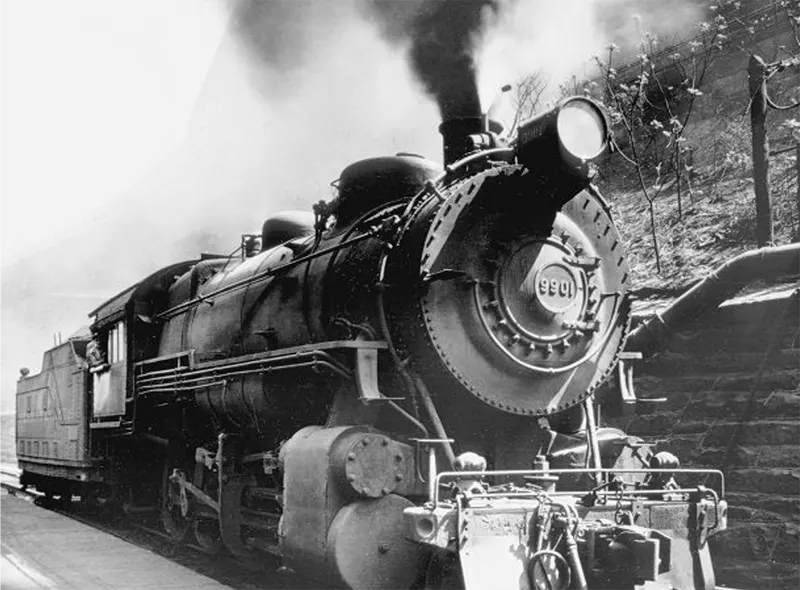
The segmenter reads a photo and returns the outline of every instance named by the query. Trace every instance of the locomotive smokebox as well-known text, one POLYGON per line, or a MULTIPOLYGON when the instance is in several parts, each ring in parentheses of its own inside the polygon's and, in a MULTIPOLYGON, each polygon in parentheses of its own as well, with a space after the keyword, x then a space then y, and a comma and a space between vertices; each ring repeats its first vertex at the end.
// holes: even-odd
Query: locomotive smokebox
POLYGON ((445 120, 439 125, 439 130, 443 137, 444 165, 450 165, 467 155, 475 151, 491 148, 497 146, 497 138, 496 134, 501 132, 503 128, 502 124, 496 121, 488 119, 482 116, 458 118, 445 120))
MULTIPOLYGON (((493 149, 500 141, 479 118, 446 120, 440 127, 445 143, 445 158, 452 168, 454 160, 466 163, 455 181, 439 190, 442 203, 426 226, 418 271, 423 284, 420 306, 428 340, 421 343, 418 359, 433 359, 423 369, 443 400, 439 412, 464 434, 485 427, 487 414, 464 404, 469 395, 507 414, 548 417, 578 405, 609 376, 627 334, 630 309, 626 295, 629 272, 608 209, 595 190, 587 190, 592 163, 603 154, 608 142, 606 120, 600 108, 587 99, 572 99, 525 123, 514 146, 516 157, 490 166, 470 164, 472 152, 507 159, 509 150, 492 151, 476 147, 484 137, 493 149)), ((408 321, 408 312, 391 317, 398 330, 397 341, 412 342, 419 322, 408 321)), ((387 283, 407 284, 410 280, 390 277, 387 283)))

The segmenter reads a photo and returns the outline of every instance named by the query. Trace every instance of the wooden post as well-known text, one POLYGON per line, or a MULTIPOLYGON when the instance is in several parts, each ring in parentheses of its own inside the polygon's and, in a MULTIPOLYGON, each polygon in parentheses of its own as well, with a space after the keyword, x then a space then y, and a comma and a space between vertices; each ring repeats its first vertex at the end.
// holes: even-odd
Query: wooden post
POLYGON ((774 241, 771 200, 769 182, 769 142, 766 130, 766 115, 767 105, 766 82, 766 65, 760 57, 751 54, 748 67, 748 76, 749 94, 751 102, 752 156, 756 211, 756 234, 758 246, 763 247, 774 241))

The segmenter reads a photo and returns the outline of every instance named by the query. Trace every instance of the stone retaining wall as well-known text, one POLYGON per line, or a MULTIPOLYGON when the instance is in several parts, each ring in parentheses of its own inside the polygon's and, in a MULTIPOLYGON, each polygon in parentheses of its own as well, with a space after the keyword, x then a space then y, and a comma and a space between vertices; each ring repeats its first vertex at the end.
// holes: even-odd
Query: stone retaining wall
POLYGON ((685 467, 708 467, 725 471, 729 509, 729 529, 712 538, 711 545, 718 584, 738 588, 800 588, 800 298, 800 288, 771 297, 733 302, 700 319, 673 336, 662 353, 635 366, 635 387, 639 399, 667 397, 666 403, 641 403, 632 415, 607 422, 650 441, 659 441, 658 449, 675 453, 685 467))

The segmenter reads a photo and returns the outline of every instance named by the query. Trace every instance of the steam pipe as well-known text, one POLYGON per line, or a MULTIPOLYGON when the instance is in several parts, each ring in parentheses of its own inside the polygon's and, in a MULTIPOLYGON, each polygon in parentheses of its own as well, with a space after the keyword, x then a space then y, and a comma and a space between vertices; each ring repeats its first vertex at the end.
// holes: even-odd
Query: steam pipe
POLYGON ((672 303, 669 307, 648 320, 632 332, 627 341, 627 350, 642 352, 645 357, 652 356, 669 336, 706 310, 714 308, 731 297, 742 288, 758 279, 771 280, 800 274, 800 243, 793 243, 785 246, 767 247, 746 252, 729 260, 718 268, 672 303))
POLYGON ((452 469, 455 464, 455 455, 451 444, 448 439, 447 434, 426 385, 418 375, 412 373, 412 378, 416 386, 435 431, 438 438, 443 441, 444 453, 452 469))
POLYGON ((186 301, 157 314, 155 318, 161 320, 167 320, 174 316, 184 312, 204 302, 213 304, 213 299, 223 294, 250 286, 256 283, 270 278, 284 271, 309 261, 338 251, 362 241, 369 239, 380 234, 382 227, 376 227, 363 234, 330 247, 315 251, 253 275, 229 284, 207 293, 186 301))
MULTIPOLYGON (((584 399, 583 406, 586 419, 587 447, 587 454, 591 453, 591 464, 594 469, 601 469, 602 467, 600 450, 597 435, 597 427, 595 417, 593 400, 592 396, 588 396, 584 399)), ((595 481, 596 485, 601 486, 604 482, 603 473, 595 472, 595 481)))

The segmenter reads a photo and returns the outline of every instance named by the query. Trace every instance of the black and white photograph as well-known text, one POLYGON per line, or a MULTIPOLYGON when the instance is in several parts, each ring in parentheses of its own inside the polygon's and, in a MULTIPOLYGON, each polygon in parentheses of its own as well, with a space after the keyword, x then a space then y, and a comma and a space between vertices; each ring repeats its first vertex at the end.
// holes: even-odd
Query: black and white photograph
POLYGON ((0 586, 4 590, 793 590, 800 587, 800 0, 0 0, 0 586))

